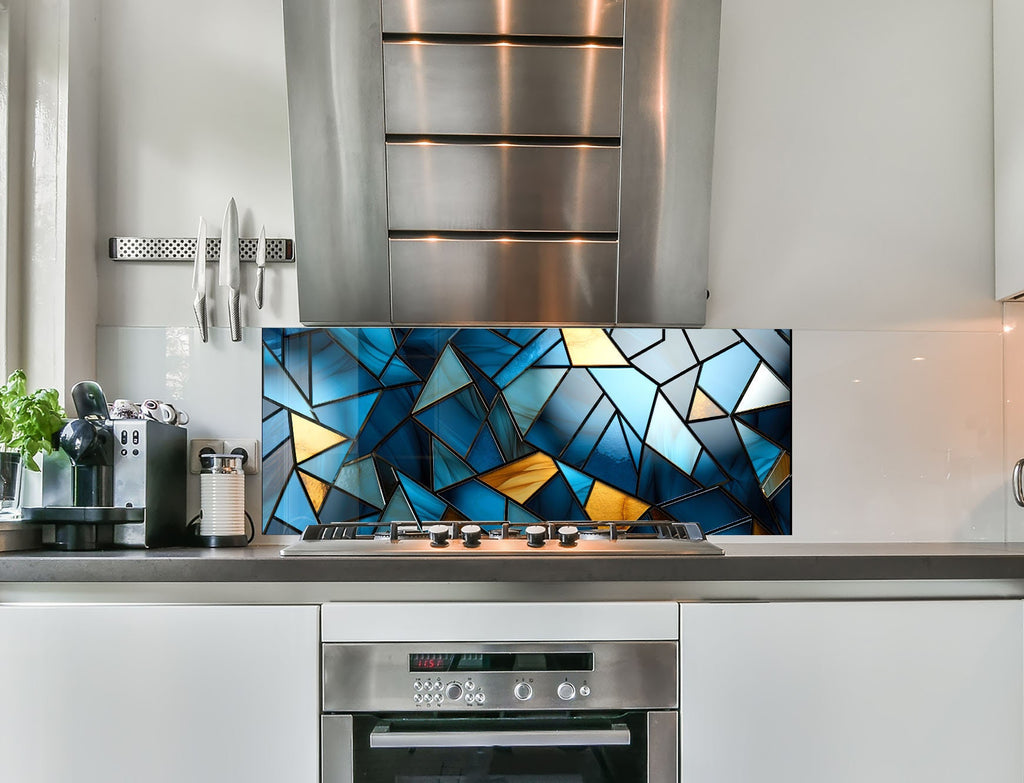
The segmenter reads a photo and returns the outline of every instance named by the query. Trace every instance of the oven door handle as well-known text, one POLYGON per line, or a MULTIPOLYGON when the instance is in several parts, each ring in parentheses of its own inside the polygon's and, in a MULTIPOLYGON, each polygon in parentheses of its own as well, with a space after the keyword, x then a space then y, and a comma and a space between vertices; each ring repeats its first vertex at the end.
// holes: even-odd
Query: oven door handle
POLYGON ((631 737, 629 728, 623 724, 613 724, 607 729, 514 730, 486 731, 407 731, 391 732, 389 724, 383 723, 373 728, 369 737, 370 748, 405 748, 550 747, 630 745, 631 737))

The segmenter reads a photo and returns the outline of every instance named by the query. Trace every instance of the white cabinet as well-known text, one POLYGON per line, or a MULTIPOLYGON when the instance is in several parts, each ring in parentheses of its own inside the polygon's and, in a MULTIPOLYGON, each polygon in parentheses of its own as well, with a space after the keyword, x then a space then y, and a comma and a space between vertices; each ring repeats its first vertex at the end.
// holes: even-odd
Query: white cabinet
POLYGON ((1022 776, 1022 669, 1024 665, 1024 623, 1021 601, 977 601, 706 604, 681 606, 681 710, 683 783, 954 783, 1020 783, 1022 776))
POLYGON ((994 196, 995 262, 996 298, 1005 299, 1024 293, 1024 165, 1024 31, 1024 0, 993 0, 994 196))
POLYGON ((318 780, 319 733, 318 664, 318 607, 297 606, 217 606, 63 605, 59 606, 0 606, 0 779, 20 783, 224 783, 228 781, 310 783, 318 780))

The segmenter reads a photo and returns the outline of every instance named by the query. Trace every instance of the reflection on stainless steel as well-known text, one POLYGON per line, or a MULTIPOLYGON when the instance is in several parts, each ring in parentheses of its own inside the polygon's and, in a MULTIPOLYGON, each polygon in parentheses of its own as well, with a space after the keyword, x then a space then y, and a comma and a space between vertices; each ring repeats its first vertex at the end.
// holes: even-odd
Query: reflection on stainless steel
MULTIPOLYGON (((574 643, 552 642, 514 643, 462 643, 432 642, 425 647, 423 643, 326 643, 322 645, 323 711, 369 712, 407 711, 412 707, 415 682, 429 675, 409 672, 410 655, 426 652, 490 655, 519 655, 524 658, 543 659, 544 654, 593 652, 593 671, 577 672, 533 670, 529 672, 533 694, 527 702, 516 699, 513 686, 524 677, 524 671, 478 671, 470 674, 451 672, 437 674, 444 681, 471 679, 476 691, 486 692, 486 709, 523 712, 550 709, 565 709, 570 705, 557 695, 557 686, 565 681, 586 682, 590 692, 588 696, 574 699, 572 705, 575 709, 598 710, 635 709, 676 709, 678 676, 677 643, 670 641, 615 642, 583 640, 574 643)), ((453 700, 445 703, 445 710, 476 713, 477 707, 453 700)))
POLYGON ((299 308, 305 323, 388 323, 390 319, 389 282, 383 128, 383 67, 381 57, 380 7, 377 3, 322 0, 303 0, 283 3, 292 177, 298 268, 299 308))
POLYGON ((491 144, 387 144, 387 171, 389 222, 391 230, 446 231, 525 231, 616 232, 618 220, 619 149, 612 147, 491 144), (579 170, 586 170, 587 191, 579 191, 579 170))
POLYGON ((394 320, 406 324, 430 324, 439 312, 445 312, 448 323, 545 323, 556 324, 601 322, 615 308, 616 250, 615 242, 578 240, 554 241, 501 240, 391 239, 394 320), (579 285, 569 286, 561 283, 568 278, 581 281, 579 285))
POLYGON ((514 4, 504 0, 383 0, 383 32, 432 34, 436 33, 558 36, 621 37, 623 28, 623 0, 516 0, 514 4))
POLYGON ((321 715, 321 778, 324 783, 354 783, 353 755, 353 717, 349 715, 335 715, 321 715))
POLYGON ((679 781, 678 739, 679 735, 679 713, 672 711, 647 713, 648 725, 648 740, 647 777, 648 781, 679 781))
POLYGON ((392 731, 386 723, 372 729, 369 739, 370 748, 443 748, 524 747, 598 747, 614 745, 630 745, 631 738, 628 726, 613 723, 608 729, 580 729, 566 728, 549 731, 529 730, 466 731, 392 731))
POLYGON ((619 137, 620 130, 622 51, 620 47, 592 46, 551 46, 390 42, 384 44, 385 108, 387 133, 400 134, 455 134, 619 137))
POLYGON ((632 324, 651 323, 684 325, 702 325, 705 318, 711 180, 717 88, 717 71, 721 0, 628 0, 624 41, 624 82, 622 144, 622 182, 620 228, 620 284, 617 322, 632 324))

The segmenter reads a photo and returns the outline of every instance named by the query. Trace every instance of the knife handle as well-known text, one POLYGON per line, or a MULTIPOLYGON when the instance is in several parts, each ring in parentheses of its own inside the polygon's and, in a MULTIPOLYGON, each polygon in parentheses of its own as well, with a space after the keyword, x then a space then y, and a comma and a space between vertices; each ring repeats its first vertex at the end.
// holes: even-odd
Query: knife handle
POLYGON ((241 342, 240 311, 240 292, 236 289, 230 291, 229 310, 229 323, 232 342, 241 342))
POLYGON ((262 266, 258 266, 256 270, 256 281, 254 295, 254 302, 257 309, 262 309, 264 292, 264 275, 265 271, 262 266))
POLYGON ((208 332, 206 306, 206 299, 204 295, 197 294, 194 300, 193 306, 202 342, 208 342, 208 332))

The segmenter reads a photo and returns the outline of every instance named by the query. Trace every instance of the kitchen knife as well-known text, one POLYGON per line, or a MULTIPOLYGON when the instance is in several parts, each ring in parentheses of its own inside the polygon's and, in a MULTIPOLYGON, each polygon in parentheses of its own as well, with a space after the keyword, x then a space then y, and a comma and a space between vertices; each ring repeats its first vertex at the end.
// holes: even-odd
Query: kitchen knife
POLYGON ((235 200, 231 198, 228 203, 223 223, 219 263, 219 285, 229 288, 229 300, 228 309, 231 340, 236 342, 241 340, 240 315, 240 288, 238 218, 235 200))
POLYGON ((254 301, 257 309, 262 309, 263 304, 264 284, 265 267, 266 259, 266 237, 265 226, 261 226, 260 234, 258 238, 255 261, 256 265, 256 282, 254 294, 254 301))
POLYGON ((200 218, 197 240, 197 246, 194 265, 192 286, 195 293, 193 305, 201 338, 204 343, 208 341, 208 329, 206 299, 206 243, 207 227, 205 218, 200 218))

